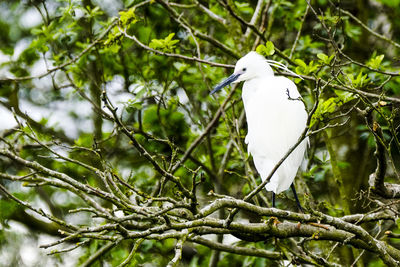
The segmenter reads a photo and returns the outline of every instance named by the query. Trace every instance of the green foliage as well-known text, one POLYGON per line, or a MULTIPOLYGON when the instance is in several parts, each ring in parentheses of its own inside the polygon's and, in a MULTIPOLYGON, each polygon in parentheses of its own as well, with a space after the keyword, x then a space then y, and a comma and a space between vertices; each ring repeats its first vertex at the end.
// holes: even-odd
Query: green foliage
POLYGON ((377 1, 383 3, 383 4, 388 6, 392 8, 397 8, 400 4, 400 0, 379 0, 377 1))
POLYGON ((267 56, 271 56, 275 53, 274 44, 270 41, 269 41, 264 45, 259 45, 256 50, 256 52, 264 56, 269 57, 267 56))
POLYGON ((322 63, 326 65, 330 65, 331 62, 334 57, 334 55, 329 56, 323 53, 318 53, 317 56, 320 59, 321 63, 322 63))
POLYGON ((321 99, 313 116, 310 123, 310 127, 315 126, 313 125, 319 121, 323 121, 328 118, 330 114, 334 112, 344 104, 354 99, 355 99, 355 97, 353 93, 336 90, 334 91, 336 95, 335 97, 331 97, 325 100, 326 99, 321 99))
POLYGON ((177 111, 172 108, 167 110, 163 109, 156 105, 153 105, 145 110, 143 117, 143 127, 145 131, 150 131, 157 136, 163 136, 165 133, 168 138, 173 139, 179 143, 179 140, 186 139, 188 126, 186 124, 183 114, 177 111))
POLYGON ((0 199, 0 223, 4 225, 6 225, 6 221, 19 207, 17 203, 6 199, 0 199))
POLYGON ((366 86, 369 83, 370 79, 369 77, 368 79, 368 74, 366 74, 364 75, 362 71, 361 72, 360 71, 356 77, 353 76, 353 74, 349 74, 348 77, 350 80, 352 84, 355 88, 362 88, 366 86))
POLYGON ((120 11, 119 13, 120 17, 119 19, 122 27, 126 27, 129 24, 133 24, 137 22, 137 20, 135 14, 135 9, 133 8, 131 8, 126 11, 120 11))
POLYGON ((243 2, 235 1, 234 3, 236 8, 242 13, 245 14, 249 15, 253 13, 254 11, 251 5, 247 2, 243 2))
POLYGON ((318 105, 316 112, 315 112, 310 124, 310 126, 313 126, 317 121, 321 121, 329 114, 335 111, 335 110, 338 105, 338 100, 334 97, 332 97, 326 100, 322 100, 318 105))
POLYGON ((384 59, 384 54, 380 55, 370 59, 367 64, 368 66, 372 68, 377 69, 379 68, 381 64, 383 59, 384 59))
POLYGON ((115 53, 119 51, 120 47, 121 46, 117 44, 121 39, 123 35, 120 31, 118 27, 113 27, 113 29, 109 32, 107 40, 104 41, 104 45, 108 46, 108 51, 106 50, 103 52, 110 52, 115 53))
MULTIPOLYGON (((332 10, 328 8, 324 13, 323 15, 319 15, 318 18, 323 21, 330 24, 336 24, 342 19, 339 15, 333 14, 332 15, 332 10)), ((319 26, 321 26, 320 24, 319 26)))
POLYGON ((296 59, 295 62, 298 66, 297 68, 296 66, 296 72, 300 74, 307 75, 316 71, 316 70, 321 66, 313 61, 309 61, 311 62, 307 65, 302 59, 296 59))
POLYGON ((345 32, 347 36, 357 41, 358 41, 362 33, 361 29, 362 28, 351 24, 347 19, 345 22, 345 32))
POLYGON ((177 43, 179 43, 179 40, 174 40, 173 38, 175 35, 175 33, 170 33, 166 38, 162 39, 152 39, 149 45, 149 47, 154 49, 163 51, 164 52, 172 52, 174 48, 175 48, 177 43))

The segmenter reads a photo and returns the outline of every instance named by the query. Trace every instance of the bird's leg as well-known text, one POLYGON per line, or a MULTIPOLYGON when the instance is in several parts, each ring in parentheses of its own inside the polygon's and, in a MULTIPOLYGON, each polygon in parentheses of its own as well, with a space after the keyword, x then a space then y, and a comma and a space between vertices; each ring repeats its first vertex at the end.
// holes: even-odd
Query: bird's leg
MULTIPOLYGON (((298 198, 295 188, 294 184, 292 182, 291 187, 291 188, 293 192, 297 205, 301 212, 304 213, 303 209, 298 198)), ((309 222, 308 224, 312 225, 316 227, 325 228, 323 229, 329 230, 329 226, 324 225, 319 223, 309 222)), ((297 227, 298 228, 300 228, 301 224, 301 222, 298 222, 297 227)))
POLYGON ((301 212, 304 213, 303 209, 298 198, 294 184, 292 182, 291 187, 291 188, 293 192, 297 205, 301 212))
POLYGON ((272 192, 272 207, 275 208, 275 194, 276 193, 272 192))
MULTIPOLYGON (((280 222, 277 217, 273 216, 269 219, 269 222, 273 222, 271 223, 275 226, 280 223, 280 222)), ((275 199, 276 195, 273 191, 272 193, 272 207, 275 208, 275 199)))

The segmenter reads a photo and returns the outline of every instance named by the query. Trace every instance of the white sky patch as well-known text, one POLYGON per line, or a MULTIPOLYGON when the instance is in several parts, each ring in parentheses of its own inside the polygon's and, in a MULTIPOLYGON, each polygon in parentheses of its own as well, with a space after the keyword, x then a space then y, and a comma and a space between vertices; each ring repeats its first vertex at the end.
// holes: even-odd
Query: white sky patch
POLYGON ((33 119, 37 121, 39 121, 44 117, 46 117, 50 115, 50 110, 47 109, 47 108, 34 105, 31 103, 21 98, 19 103, 21 111, 26 114, 33 119))
POLYGON ((24 38, 17 42, 14 48, 14 53, 11 60, 16 61, 23 51, 30 45, 31 41, 30 39, 24 38))
POLYGON ((106 223, 105 219, 98 217, 93 217, 91 218, 92 224, 93 225, 99 225, 104 224, 106 223))
POLYGON ((70 252, 66 253, 60 254, 60 258, 57 258, 45 255, 56 248, 60 249, 69 247, 73 244, 64 244, 46 249, 39 248, 39 245, 52 243, 60 238, 44 234, 40 234, 37 239, 31 235, 32 233, 24 224, 11 220, 8 223, 10 227, 3 230, 6 235, 6 238, 12 239, 16 244, 0 247, 0 257, 1 261, 0 266, 9 266, 7 265, 2 265, 13 261, 18 253, 22 261, 18 266, 30 267, 43 266, 59 266, 68 267, 77 266, 77 261, 83 252, 82 248, 78 248, 70 252))
POLYGON ((20 255, 23 262, 26 266, 34 266, 38 263, 39 257, 38 248, 34 246, 31 245, 30 242, 24 242, 21 247, 20 251, 20 255))
POLYGON ((111 102, 114 106, 118 107, 117 112, 119 116, 124 108, 123 104, 133 98, 132 94, 127 92, 124 88, 124 79, 123 77, 119 75, 115 75, 111 81, 106 84, 106 91, 109 98, 111 102))
POLYGON ((8 183, 8 188, 11 193, 18 192, 20 192, 28 194, 29 192, 29 191, 33 190, 32 187, 28 187, 22 186, 22 183, 10 183, 9 185, 8 183))
POLYGON ((10 61, 11 60, 11 56, 5 54, 0 51, 0 78, 2 78, 11 77, 12 75, 9 70, 9 67, 6 65, 2 66, 2 64, 3 64, 10 61))
POLYGON ((207 235, 202 235, 202 237, 208 240, 213 241, 217 241, 217 235, 213 234, 205 234, 207 235))
POLYGON ((81 203, 79 198, 74 194, 72 192, 66 191, 55 191, 51 196, 51 201, 54 202, 55 205, 59 206, 63 206, 68 205, 72 203, 77 204, 81 203))
POLYGON ((223 242, 221 243, 228 245, 233 245, 235 243, 240 241, 241 240, 236 237, 230 234, 226 234, 225 236, 224 234, 223 242))
MULTIPOLYGON (((10 55, 8 55, 4 54, 1 50, 0 53, 0 64, 2 64, 9 61, 10 59, 10 55)), ((1 72, 0 74, 1 76, 1 72)))
POLYGON ((21 234, 27 234, 29 233, 29 229, 23 224, 19 222, 12 220, 11 219, 8 223, 10 227, 11 228, 6 228, 5 231, 15 232, 21 234))
POLYGON ((85 14, 83 10, 78 8, 75 8, 74 11, 74 18, 77 20, 83 17, 85 14))
POLYGON ((14 76, 9 70, 9 66, 8 65, 2 66, 1 65, 2 64, 12 61, 16 61, 23 51, 29 46, 31 41, 29 39, 25 38, 18 41, 14 47, 14 52, 12 56, 8 55, 6 55, 0 51, 0 72, 0 77, 5 78, 15 77, 14 76))
POLYGON ((53 126, 55 125, 59 128, 63 129, 67 136, 74 138, 77 138, 79 132, 90 132, 93 130, 93 126, 91 120, 86 117, 91 114, 92 111, 91 104, 85 101, 55 101, 50 104, 50 110, 52 110, 52 113, 49 119, 49 125, 53 126), (70 116, 71 113, 75 113, 80 118, 79 122, 77 119, 70 116))
POLYGON ((69 202, 68 200, 70 196, 67 191, 56 191, 51 195, 51 199, 54 204, 58 206, 67 204, 69 202))
POLYGON ((72 213, 65 215, 65 221, 70 224, 79 225, 87 225, 90 221, 91 220, 90 215, 86 212, 80 212, 78 213, 72 213))
POLYGON ((128 180, 132 173, 132 169, 130 168, 126 168, 122 167, 118 169, 119 173, 119 174, 122 178, 123 179, 126 181, 128 180))
POLYGON ((117 218, 121 218, 125 216, 124 212, 121 210, 114 210, 114 214, 117 218))
POLYGON ((29 8, 25 13, 24 12, 20 18, 19 23, 19 24, 22 28, 29 29, 37 26, 41 24, 42 22, 42 18, 39 12, 34 8, 29 8))
MULTIPOLYGON (((52 62, 51 60, 47 60, 47 65, 49 66, 46 66, 46 62, 44 60, 42 56, 41 57, 41 58, 35 62, 31 69, 31 75, 34 76, 42 74, 46 72, 47 72, 48 68, 52 68, 53 66, 52 62)), ((50 78, 50 75, 47 76, 45 76, 50 78)), ((42 78, 38 81, 43 80, 43 78, 42 78)), ((47 53, 47 57, 49 54, 50 53, 47 53)))
POLYGON ((2 106, 0 106, 0 131, 7 129, 9 129, 15 127, 17 124, 12 113, 9 110, 2 106))
MULTIPOLYGON (((30 74, 31 76, 35 76, 40 75, 47 72, 49 68, 53 67, 50 61, 47 61, 48 67, 47 69, 46 64, 46 63, 43 58, 41 58, 35 62, 31 68, 30 74)), ((52 88, 52 80, 50 74, 46 76, 39 79, 33 79, 32 81, 34 90, 38 90, 35 88, 52 88)))
MULTIPOLYGON (((32 202, 32 206, 38 209, 42 209, 45 213, 50 214, 51 214, 51 212, 47 204, 38 196, 36 196, 32 202)), ((51 221, 45 217, 41 215, 40 215, 33 211, 29 209, 26 209, 25 212, 29 214, 39 220, 43 221, 47 223, 51 223, 51 221)))
MULTIPOLYGON (((47 265, 45 266, 60 266, 67 267, 78 266, 77 262, 82 254, 83 252, 82 248, 78 248, 66 253, 59 254, 61 258, 61 263, 59 263, 54 260, 54 256, 45 256, 47 265)), ((60 238, 44 234, 40 234, 38 238, 38 242, 37 246, 51 243, 56 241, 60 238)), ((51 251, 55 249, 60 249, 70 247, 74 245, 72 244, 63 244, 54 247, 50 247, 46 249, 38 249, 40 250, 36 252, 42 254, 42 255, 51 251)))
POLYGON ((114 124, 112 122, 108 121, 105 121, 104 119, 102 127, 104 133, 110 133, 112 132, 114 128, 114 124))
MULTIPOLYGON (((33 104, 22 97, 20 99, 20 110, 36 121, 40 121, 44 118, 48 119, 47 126, 63 130, 70 138, 77 138, 80 132, 93 132, 93 123, 91 119, 91 115, 93 111, 90 103, 86 101, 82 101, 75 99, 70 99, 66 96, 71 92, 71 88, 65 88, 64 99, 55 101, 48 103, 47 92, 52 89, 52 83, 50 75, 43 78, 33 80, 34 85, 30 92, 30 96, 38 105, 33 104)), ((124 91, 124 78, 119 75, 115 75, 111 81, 106 84, 106 89, 109 97, 113 104, 118 107, 118 112, 120 115, 124 108, 123 104, 133 98, 132 94, 124 91)), ((16 126, 12 113, 0 105, 0 130, 7 129, 16 126)), ((45 63, 42 58, 32 66, 31 74, 36 75, 41 74, 47 71, 45 63)), ((18 56, 29 43, 25 40, 17 45, 18 49, 15 50, 14 57, 17 58, 18 56)), ((111 131, 114 125, 105 123, 105 129, 111 131)))
POLYGON ((189 102, 189 98, 187 96, 186 92, 182 89, 178 89, 177 91, 177 95, 179 99, 179 102, 184 105, 185 105, 189 102))
MULTIPOLYGON (((20 101, 20 109, 34 120, 39 121, 43 118, 48 118, 47 126, 62 129, 66 135, 72 138, 77 138, 79 132, 90 132, 94 129, 91 120, 87 118, 92 112, 91 104, 85 101, 70 100, 54 101, 49 103, 49 107, 35 105, 21 98, 20 101), (81 119, 73 118, 70 113, 74 113, 81 119)), ((41 91, 31 92, 38 95, 36 97, 40 99, 45 92, 41 91)), ((38 90, 37 87, 31 90, 38 90)))
POLYGON ((101 7, 101 8, 107 15, 112 16, 117 16, 119 10, 123 9, 123 5, 121 1, 111 0, 95 0, 94 3, 95 3, 101 7))
POLYGON ((107 82, 106 87, 108 93, 111 94, 115 94, 119 91, 123 90, 124 83, 124 79, 123 77, 119 75, 115 75, 111 81, 107 82))

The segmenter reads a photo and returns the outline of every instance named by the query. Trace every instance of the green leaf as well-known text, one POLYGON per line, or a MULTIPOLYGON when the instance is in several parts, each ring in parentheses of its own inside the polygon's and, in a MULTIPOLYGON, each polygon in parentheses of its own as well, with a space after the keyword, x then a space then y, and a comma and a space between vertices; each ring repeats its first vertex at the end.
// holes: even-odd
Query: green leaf
POLYGON ((114 44, 122 38, 122 34, 117 26, 115 26, 109 33, 107 38, 104 42, 104 45, 109 46, 113 45, 114 44))
POLYGON ((264 56, 271 56, 275 53, 274 44, 270 41, 269 41, 264 45, 260 45, 256 48, 256 52, 264 56))
POLYGON ((348 76, 351 81, 353 86, 356 88, 361 88, 365 86, 370 80, 367 74, 363 75, 362 71, 356 76, 358 77, 354 77, 353 74, 349 74, 348 76))
POLYGON ((336 107, 340 106, 339 99, 334 97, 332 97, 326 100, 321 100, 312 118, 310 123, 310 127, 312 127, 315 123, 319 121, 323 121, 329 114, 335 111, 336 107))
POLYGON ((133 8, 131 8, 126 11, 121 11, 119 12, 120 18, 120 22, 121 26, 125 27, 126 26, 129 24, 133 24, 137 22, 137 20, 134 11, 136 10, 133 8))
POLYGON ((0 222, 6 219, 14 213, 17 209, 18 208, 18 204, 15 202, 10 201, 8 200, 0 199, 0 210, 3 212, 0 212, 0 222))
POLYGON ((334 55, 329 56, 323 53, 318 53, 317 56, 323 64, 329 65, 332 60, 334 57, 334 55))
POLYGON ((178 71, 178 72, 182 72, 189 68, 190 65, 184 63, 178 62, 174 62, 173 65, 178 71))
POLYGON ((37 28, 33 28, 31 31, 32 34, 34 35, 38 35, 42 33, 43 31, 42 30, 37 28))
POLYGON ((328 58, 329 57, 325 54, 323 53, 319 53, 318 52, 317 57, 323 61, 327 60, 328 58))
POLYGON ((307 68, 307 65, 303 60, 299 59, 295 59, 295 63, 301 67, 306 68, 307 68))
POLYGON ((234 1, 234 3, 237 9, 241 12, 245 14, 253 14, 254 11, 250 4, 251 3, 245 2, 242 3, 238 1, 234 1))
POLYGON ((307 65, 303 60, 299 59, 295 59, 295 63, 299 66, 297 67, 296 68, 296 72, 302 74, 307 75, 317 70, 320 66, 319 64, 315 64, 315 62, 313 61, 309 61, 311 62, 307 65))
POLYGON ((348 102, 356 98, 356 97, 353 93, 339 90, 334 90, 335 94, 339 97, 338 98, 343 104, 348 102))
POLYGON ((370 68, 378 69, 380 67, 381 63, 384 58, 383 54, 370 59, 367 64, 367 66, 372 67, 370 68))
POLYGON ((275 53, 274 44, 270 41, 269 40, 266 44, 266 49, 265 53, 269 56, 273 55, 275 53))
POLYGON ((362 31, 360 27, 353 25, 347 20, 345 22, 345 31, 346 35, 353 39, 358 41, 360 36, 362 35, 362 31))
POLYGON ((163 51, 164 52, 170 52, 176 47, 175 45, 180 42, 178 41, 180 40, 173 40, 173 38, 175 35, 175 33, 171 33, 164 39, 154 39, 150 41, 149 47, 154 49, 163 51))

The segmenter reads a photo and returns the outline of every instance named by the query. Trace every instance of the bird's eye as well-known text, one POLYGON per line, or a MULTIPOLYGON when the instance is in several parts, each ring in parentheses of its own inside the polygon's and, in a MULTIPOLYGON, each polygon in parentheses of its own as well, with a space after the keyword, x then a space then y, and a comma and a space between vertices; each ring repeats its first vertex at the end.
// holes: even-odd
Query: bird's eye
POLYGON ((246 68, 243 68, 242 71, 246 71, 246 68))

